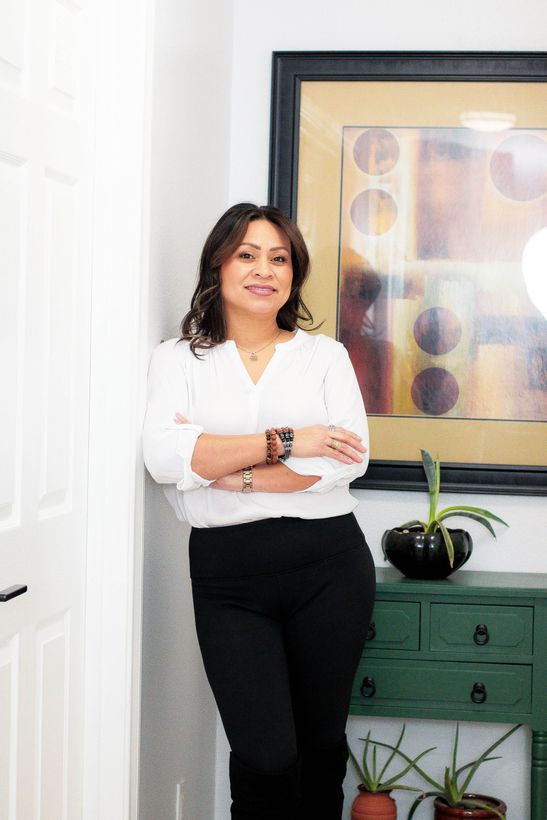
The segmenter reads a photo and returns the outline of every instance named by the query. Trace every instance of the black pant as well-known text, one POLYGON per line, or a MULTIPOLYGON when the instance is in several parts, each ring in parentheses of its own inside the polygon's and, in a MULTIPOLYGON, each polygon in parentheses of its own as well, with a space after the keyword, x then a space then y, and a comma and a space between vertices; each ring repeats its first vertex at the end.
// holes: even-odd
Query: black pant
MULTIPOLYGON (((329 751, 345 747, 344 736, 353 679, 366 635, 374 600, 375 582, 373 562, 366 542, 353 514, 318 520, 282 518, 211 529, 193 529, 190 541, 190 562, 197 632, 205 667, 236 762, 262 776, 282 775, 293 769, 299 759, 306 769, 306 759, 327 760, 329 751)), ((232 815, 256 818, 270 816, 257 811, 232 815)), ((340 794, 343 772, 338 771, 334 787, 340 794)), ((341 815, 337 812, 324 816, 336 820, 341 815)), ((287 808, 284 817, 292 816, 287 808)))

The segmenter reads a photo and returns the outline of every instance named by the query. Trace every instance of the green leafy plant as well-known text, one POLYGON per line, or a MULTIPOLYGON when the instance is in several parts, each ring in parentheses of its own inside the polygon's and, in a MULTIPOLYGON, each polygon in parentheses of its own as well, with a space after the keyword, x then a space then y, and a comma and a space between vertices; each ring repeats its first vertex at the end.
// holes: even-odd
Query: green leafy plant
MULTIPOLYGON (((499 759, 499 756, 489 756, 499 746, 523 724, 513 727, 500 738, 492 744, 476 759, 468 763, 458 767, 457 762, 459 735, 459 724, 456 728, 450 766, 445 767, 443 784, 437 781, 417 765, 417 759, 411 760, 405 753, 398 750, 398 754, 406 760, 408 765, 412 768, 428 783, 434 787, 433 791, 423 792, 417 797, 410 809, 407 820, 411 820, 417 809, 426 798, 433 797, 442 798, 449 807, 486 809, 495 814, 502 820, 506 820, 505 815, 492 806, 473 799, 467 799, 465 795, 476 772, 483 763, 494 760, 499 759)), ((391 747, 387 744, 377 741, 370 741, 380 746, 391 747)))
POLYGON ((457 516, 472 519, 480 523, 496 538, 496 534, 490 521, 494 521, 506 526, 510 526, 499 517, 485 509, 461 504, 446 507, 438 511, 440 487, 440 462, 438 456, 435 460, 427 451, 421 449, 422 462, 426 476, 430 501, 428 521, 414 520, 405 523, 396 528, 403 531, 412 527, 420 527, 426 535, 440 530, 447 552, 451 568, 454 563, 454 548, 449 531, 444 523, 446 519, 457 516))
POLYGON ((395 789, 402 790, 421 792, 419 788, 396 782, 414 768, 417 761, 437 747, 432 747, 422 752, 412 759, 399 750, 404 736, 406 728, 404 724, 395 746, 375 741, 370 738, 370 730, 365 738, 360 738, 365 742, 361 765, 357 760, 351 749, 349 751, 351 761, 365 791, 374 793, 381 792, 387 792, 395 789), (401 770, 384 780, 383 779, 389 767, 397 754, 406 760, 406 764, 401 770), (382 767, 378 767, 377 749, 379 745, 389 749, 390 753, 382 767))

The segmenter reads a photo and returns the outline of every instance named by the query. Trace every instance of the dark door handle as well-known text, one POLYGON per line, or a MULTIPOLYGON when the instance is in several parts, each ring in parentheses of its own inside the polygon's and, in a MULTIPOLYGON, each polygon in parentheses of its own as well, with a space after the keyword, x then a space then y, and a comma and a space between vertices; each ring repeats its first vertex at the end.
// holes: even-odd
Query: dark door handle
POLYGON ((487 625, 483 624, 478 624, 475 629, 473 637, 474 642, 478 645, 483 645, 487 644, 490 638, 487 625))
POLYGON ((374 621, 370 623, 367 633, 366 637, 366 641, 370 641, 374 639, 376 636, 376 628, 375 623, 374 621))
POLYGON ((363 680, 360 689, 361 695, 366 698, 369 698, 374 696, 376 692, 376 685, 373 677, 369 676, 363 677, 363 680))
POLYGON ((475 682, 472 689, 470 696, 472 701, 477 704, 484 703, 487 698, 487 693, 485 684, 480 682, 475 682))
POLYGON ((10 587, 0 591, 0 602, 4 602, 23 594, 27 591, 28 587, 24 585, 17 584, 10 587))

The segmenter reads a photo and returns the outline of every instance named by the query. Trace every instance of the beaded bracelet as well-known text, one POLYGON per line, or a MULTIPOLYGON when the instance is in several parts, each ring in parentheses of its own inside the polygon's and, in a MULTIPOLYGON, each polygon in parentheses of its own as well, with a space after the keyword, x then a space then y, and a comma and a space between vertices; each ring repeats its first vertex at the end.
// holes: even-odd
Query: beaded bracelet
POLYGON ((275 429, 268 428, 265 432, 266 440, 266 465, 274 464, 278 461, 277 442, 277 435, 275 429))
POLYGON ((289 427, 284 427, 282 428, 276 428, 276 431, 275 431, 281 440, 284 448, 284 454, 278 457, 280 461, 286 461, 290 457, 293 444, 294 440, 294 429, 289 427))

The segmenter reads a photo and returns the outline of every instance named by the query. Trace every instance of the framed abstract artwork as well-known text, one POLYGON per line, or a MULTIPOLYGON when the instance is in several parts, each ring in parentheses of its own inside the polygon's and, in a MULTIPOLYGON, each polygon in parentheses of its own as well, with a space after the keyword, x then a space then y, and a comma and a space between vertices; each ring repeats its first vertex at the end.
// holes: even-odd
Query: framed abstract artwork
POLYGON ((278 52, 273 55, 270 200, 298 222, 310 249, 313 271, 304 297, 322 331, 342 341, 350 354, 367 407, 371 432, 371 465, 356 487, 418 489, 424 486, 420 448, 441 457, 443 490, 531 494, 547 493, 547 53, 278 52))

